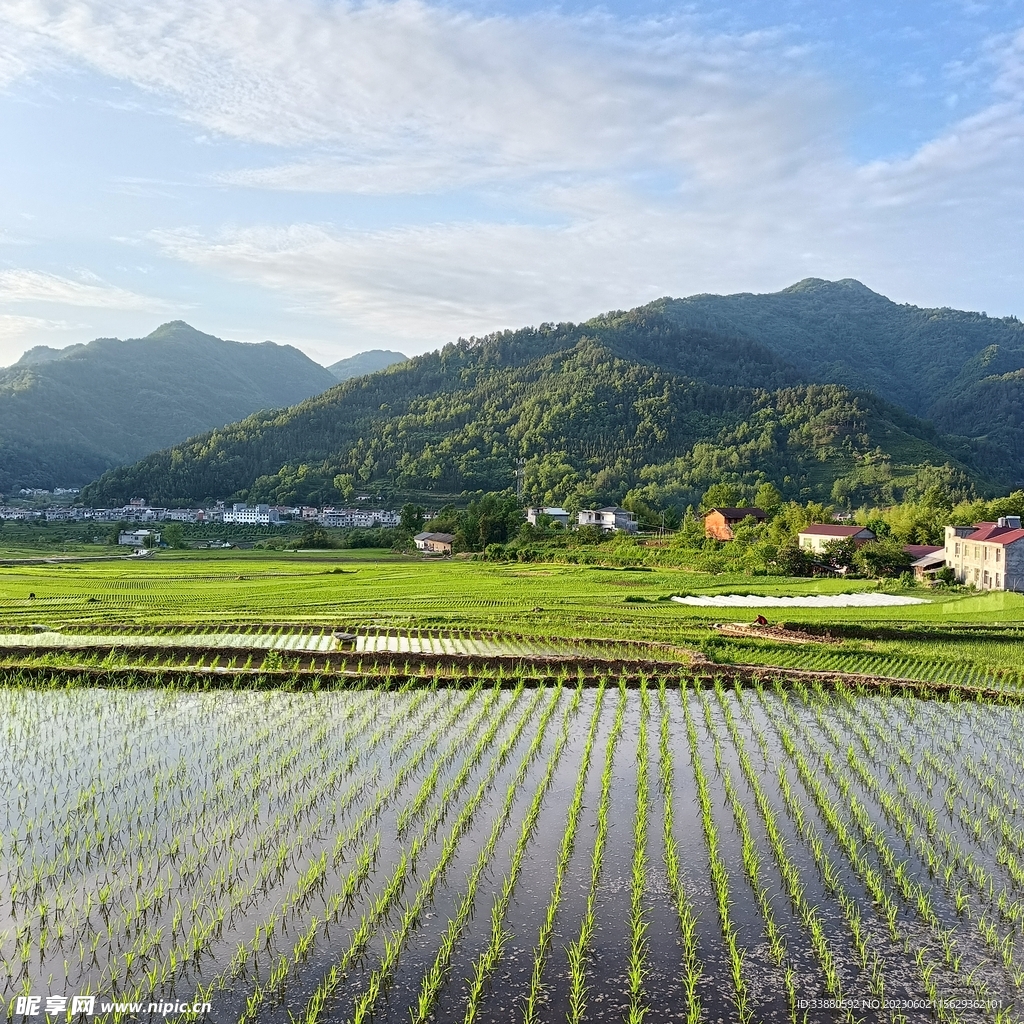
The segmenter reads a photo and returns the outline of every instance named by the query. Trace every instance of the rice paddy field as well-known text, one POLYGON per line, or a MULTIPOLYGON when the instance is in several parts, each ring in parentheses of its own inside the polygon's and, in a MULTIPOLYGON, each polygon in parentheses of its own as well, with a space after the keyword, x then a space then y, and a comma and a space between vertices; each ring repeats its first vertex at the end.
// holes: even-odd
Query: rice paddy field
POLYGON ((211 555, 204 558, 0 567, 0 624, 0 983, 9 1020, 296 1022, 808 1021, 1017 1021, 1024 1010, 1024 695, 1020 597, 912 591, 922 604, 788 609, 775 634, 745 634, 751 610, 680 605, 670 597, 687 594, 837 594, 874 585, 832 581, 723 579, 678 572, 330 557, 211 555))

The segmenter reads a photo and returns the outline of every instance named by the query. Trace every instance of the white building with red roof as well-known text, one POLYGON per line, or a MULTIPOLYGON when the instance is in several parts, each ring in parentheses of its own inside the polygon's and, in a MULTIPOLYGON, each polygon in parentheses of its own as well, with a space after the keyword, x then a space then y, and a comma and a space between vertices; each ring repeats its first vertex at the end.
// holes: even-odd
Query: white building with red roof
POLYGON ((953 569, 958 582, 986 590, 1003 590, 1024 591, 1024 533, 1020 517, 1001 517, 997 522, 984 522, 968 526, 947 526, 945 532, 945 545, 946 565, 953 569))
POLYGON ((876 539, 876 534, 871 530, 865 527, 855 525, 811 524, 798 533, 798 542, 801 549, 815 553, 823 553, 828 544, 837 541, 852 539, 857 547, 876 539))

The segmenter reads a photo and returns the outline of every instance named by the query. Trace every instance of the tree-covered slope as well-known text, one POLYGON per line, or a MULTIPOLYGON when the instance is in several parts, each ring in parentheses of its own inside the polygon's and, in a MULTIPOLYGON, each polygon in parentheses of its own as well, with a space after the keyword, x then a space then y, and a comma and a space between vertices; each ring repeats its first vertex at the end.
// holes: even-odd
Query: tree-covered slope
POLYGON ((368 350, 347 358, 342 359, 328 366, 327 370, 339 381, 347 380, 357 376, 373 373, 398 363, 406 361, 408 357, 401 353, 388 350, 368 350))
POLYGON ((547 325, 460 342, 367 377, 359 377, 284 412, 256 415, 107 474, 87 490, 86 498, 101 505, 138 494, 162 503, 234 495, 279 502, 335 501, 353 486, 446 493, 507 488, 517 461, 523 459, 527 496, 546 502, 611 502, 639 490, 649 499, 686 506, 711 483, 726 479, 753 485, 770 479, 791 496, 873 495, 944 479, 963 481, 967 476, 935 430, 882 400, 838 386, 807 384, 796 368, 757 342, 681 326, 659 309, 648 308, 599 317, 585 324, 547 325))
POLYGON ((112 466, 128 462, 213 427, 240 419, 260 409, 288 407, 337 383, 330 373, 293 347, 271 344, 241 344, 202 334, 180 321, 165 324, 146 338, 129 340, 102 339, 58 351, 41 346, 27 352, 17 364, 0 370, 0 493, 22 486, 84 485, 112 466))
POLYGON ((804 379, 870 390, 920 417, 932 420, 940 431, 969 439, 975 461, 991 474, 1020 483, 1024 462, 1024 429, 1021 422, 1024 393, 1024 325, 1016 317, 992 318, 982 313, 896 304, 854 280, 831 282, 810 278, 775 294, 698 295, 683 299, 663 299, 647 308, 660 310, 677 324, 748 338, 761 344, 795 366, 804 379))

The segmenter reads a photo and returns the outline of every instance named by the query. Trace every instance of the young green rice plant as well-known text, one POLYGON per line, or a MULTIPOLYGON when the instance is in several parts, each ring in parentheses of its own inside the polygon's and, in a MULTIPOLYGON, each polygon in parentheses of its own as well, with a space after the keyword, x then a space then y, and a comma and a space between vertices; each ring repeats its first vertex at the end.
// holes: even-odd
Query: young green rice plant
POLYGON ((703 969, 697 955, 697 918, 682 881, 678 848, 674 833, 673 780, 674 769, 669 741, 670 731, 670 720, 664 680, 660 680, 658 694, 661 713, 659 736, 659 775, 664 797, 663 828, 664 855, 667 877, 678 915, 683 954, 684 983, 687 1000, 687 1024, 698 1024, 701 1017, 701 1006, 697 989, 703 969))
POLYGON ((752 1018, 749 987, 743 972, 743 953, 738 946, 737 931, 730 912, 730 899, 727 868, 720 852, 717 828, 713 815, 709 788, 702 762, 696 729, 690 709, 685 679, 680 686, 680 691, 706 846, 708 853, 712 885, 728 955, 735 1002, 739 1021, 747 1022, 752 1018))
POLYGON ((640 716, 637 755, 636 811, 633 834, 634 846, 632 862, 630 898, 630 944, 627 972, 630 999, 628 1014, 629 1024, 642 1024, 648 1009, 644 1002, 643 982, 647 972, 646 964, 647 944, 645 937, 648 925, 644 917, 643 900, 647 869, 647 824, 649 793, 649 754, 647 726, 649 715, 649 701, 646 678, 641 676, 640 693, 640 716))
POLYGON ((587 1003, 587 990, 586 979, 589 953, 596 921, 596 903, 605 846, 607 842, 612 775, 615 749, 621 733, 627 697, 625 686, 620 686, 620 696, 606 748, 601 783, 601 793, 597 809, 597 827, 591 861, 591 876, 586 908, 577 938, 567 949, 570 971, 569 1012, 569 1024, 580 1024, 585 1014, 587 1003))
MULTIPOLYGON (((796 746, 785 724, 778 719, 762 691, 758 694, 769 719, 773 723, 786 751, 793 761, 803 784, 814 800, 826 824, 836 837, 855 871, 861 877, 886 920, 894 943, 901 938, 897 905, 885 889, 881 875, 874 868, 825 792, 821 781, 796 746)), ((932 962, 927 946, 918 946, 917 971, 927 993, 935 987, 935 967, 925 976, 925 971, 932 962)), ((867 840, 878 850, 884 839, 861 818, 858 824, 857 803, 850 800, 854 823, 867 840)), ((821 760, 827 774, 834 779, 842 792, 849 789, 849 780, 835 778, 835 767, 825 756, 821 760)), ((802 726, 784 702, 780 702, 783 712, 799 732, 802 726)), ((780 783, 783 795, 787 794, 788 787, 780 768, 780 783)), ((920 915, 927 915, 928 906, 916 904, 915 908, 920 915)), ((911 942, 910 936, 902 936, 909 950, 911 942)), ((804 734, 803 739, 813 746, 813 739, 804 734)), ((972 984, 968 975, 963 980, 963 984, 972 984)), ((895 878, 895 872, 890 868, 890 877, 895 878)), ((911 884, 904 879, 905 886, 911 884)))
POLYGON ((547 953, 549 948, 566 873, 569 865, 582 812, 585 787, 603 701, 605 687, 603 679, 597 691, 594 709, 582 756, 572 800, 568 809, 566 827, 557 857, 555 880, 533 957, 533 966, 529 991, 524 1012, 524 1024, 535 1024, 542 992, 541 980, 547 953))
POLYGON ((493 854, 497 841, 507 825, 516 796, 526 778, 529 766, 535 758, 543 742, 549 722, 558 703, 559 695, 557 689, 540 719, 532 741, 508 787, 501 813, 494 820, 488 839, 480 853, 469 877, 465 891, 442 939, 434 962, 422 980, 416 1006, 411 1012, 413 1024, 422 1024, 430 1015, 441 987, 447 975, 456 943, 469 921, 480 879, 493 854))
MULTIPOLYGON (((469 826, 496 773, 508 757, 533 713, 542 692, 538 690, 537 695, 502 746, 476 790, 460 811, 442 845, 439 857, 419 888, 411 903, 406 907, 398 927, 386 938, 384 958, 370 976, 366 987, 356 1002, 353 1020, 362 1020, 367 1017, 397 963, 403 945, 455 853, 460 839, 469 826)), ((301 1020, 306 1024, 314 1024, 322 1018, 328 1003, 355 959, 362 954, 377 924, 383 919, 383 910, 364 917, 345 954, 327 973, 308 1002, 301 1020)), ((433 827, 429 820, 411 845, 412 852, 421 847, 427 830, 433 827)), ((403 850, 402 859, 407 857, 403 850)))
POLYGON ((571 704, 566 710, 559 736, 549 758, 545 771, 521 825, 519 837, 513 851, 508 869, 502 883, 500 894, 496 897, 492 907, 492 932, 490 944, 475 962, 464 1024, 472 1024, 479 1010, 486 981, 493 973, 501 959, 507 936, 503 923, 517 883, 527 849, 537 827, 542 803, 568 739, 571 713, 575 705, 571 704))
MULTIPOLYGON (((455 853, 460 839, 468 828, 477 807, 483 798, 506 755, 495 759, 473 797, 463 809, 444 843, 440 857, 407 909, 399 927, 386 942, 384 957, 355 1005, 353 1024, 359 1024, 368 1017, 379 994, 397 963, 403 945, 455 853)), ((535 829, 542 798, 548 787, 567 740, 572 716, 578 707, 579 690, 566 709, 560 734, 548 763, 547 769, 528 812, 512 860, 512 864, 503 889, 503 917, 514 887, 515 879, 526 846, 535 829)), ((556 693, 560 695, 562 687, 559 683, 556 693)))

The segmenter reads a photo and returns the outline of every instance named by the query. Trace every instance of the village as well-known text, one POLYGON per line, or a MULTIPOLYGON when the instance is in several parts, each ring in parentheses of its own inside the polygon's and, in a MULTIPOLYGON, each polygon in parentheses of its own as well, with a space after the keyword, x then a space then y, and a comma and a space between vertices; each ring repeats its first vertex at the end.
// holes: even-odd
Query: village
MULTIPOLYGON (((169 523, 275 527, 298 523, 332 529, 394 529, 402 523, 399 510, 362 507, 322 507, 216 502, 210 507, 168 508, 151 506, 141 497, 117 508, 91 508, 83 505, 51 504, 41 507, 0 504, 0 521, 75 523, 91 522, 121 524, 117 544, 147 550, 161 544, 161 533, 151 528, 153 524, 169 523)), ((1024 530, 1019 516, 1003 516, 992 522, 979 522, 969 526, 947 524, 942 545, 907 544, 902 547, 910 559, 910 570, 918 582, 927 583, 941 579, 982 590, 1024 591, 1024 530)), ((871 528, 851 522, 851 513, 834 513, 834 522, 808 524, 795 537, 800 548, 809 558, 812 569, 821 574, 844 574, 846 569, 829 556, 842 546, 855 550, 879 539, 871 528)), ((592 528, 604 534, 638 535, 642 530, 635 513, 618 505, 572 512, 557 506, 533 506, 525 508, 525 520, 533 527, 569 529, 592 528)), ((767 520, 766 512, 757 506, 709 508, 703 514, 704 537, 726 544, 732 542, 740 525, 754 526, 767 520)), ((451 533, 422 531, 412 537, 417 550, 428 556, 452 556, 457 538, 451 533)), ((51 492, 25 491, 19 497, 42 498, 51 492)), ((60 489, 60 496, 73 498, 77 491, 60 489)))

